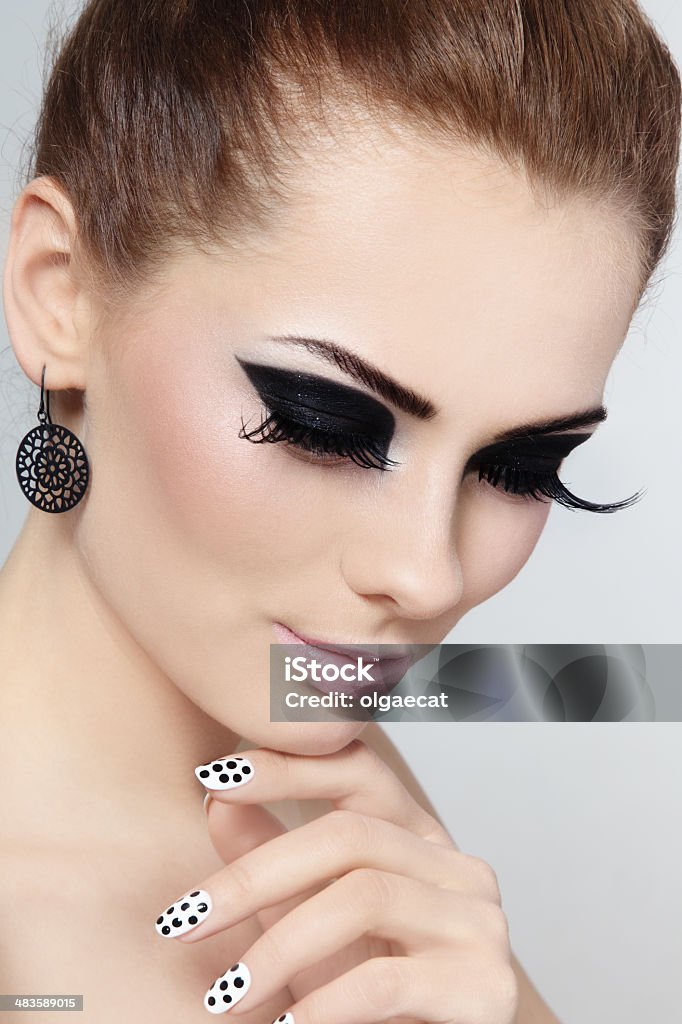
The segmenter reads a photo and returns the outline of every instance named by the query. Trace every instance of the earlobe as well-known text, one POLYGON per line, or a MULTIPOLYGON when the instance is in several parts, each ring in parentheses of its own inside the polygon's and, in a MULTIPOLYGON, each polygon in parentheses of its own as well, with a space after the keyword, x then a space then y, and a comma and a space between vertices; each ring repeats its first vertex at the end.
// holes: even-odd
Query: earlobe
POLYGON ((49 177, 39 177, 31 181, 22 191, 13 208, 3 286, 3 300, 10 338, 17 360, 29 379, 39 386, 42 367, 47 364, 50 371, 50 388, 56 391, 71 388, 84 389, 87 346, 87 339, 79 333, 76 313, 79 290, 73 270, 71 248, 75 232, 75 219, 72 207, 64 192, 49 177))

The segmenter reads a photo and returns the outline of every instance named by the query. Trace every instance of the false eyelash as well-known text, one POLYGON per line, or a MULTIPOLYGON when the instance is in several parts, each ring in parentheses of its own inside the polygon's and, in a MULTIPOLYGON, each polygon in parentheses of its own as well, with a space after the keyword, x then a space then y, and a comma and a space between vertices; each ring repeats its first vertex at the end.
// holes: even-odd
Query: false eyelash
POLYGON ((285 441, 322 458, 326 453, 349 458, 355 463, 365 468, 376 468, 386 472, 389 465, 400 465, 387 457, 373 438, 361 433, 337 433, 299 424, 277 411, 270 411, 261 423, 251 431, 246 431, 244 420, 238 436, 256 443, 285 441))
MULTIPOLYGON (((243 419, 239 437, 257 443, 285 441, 322 458, 328 453, 348 458, 364 468, 377 468, 387 472, 388 465, 400 465, 382 452, 374 439, 364 434, 330 432, 299 424, 276 411, 270 411, 256 428, 247 432, 243 419)), ((497 489, 503 476, 504 490, 525 499, 541 501, 543 496, 567 508, 602 513, 611 513, 630 506, 640 500, 646 491, 641 491, 620 502, 610 503, 592 503, 571 493, 554 472, 537 472, 506 463, 480 465, 479 481, 484 478, 497 489)))
POLYGON ((611 513, 630 506, 640 500, 646 490, 640 491, 626 499, 613 503, 592 503, 571 493, 558 477, 557 472, 545 473, 528 470, 507 464, 485 465, 479 468, 479 481, 485 476, 486 480, 495 487, 499 487, 500 479, 504 474, 504 489, 522 497, 541 501, 543 495, 563 506, 568 508, 599 513, 611 513))

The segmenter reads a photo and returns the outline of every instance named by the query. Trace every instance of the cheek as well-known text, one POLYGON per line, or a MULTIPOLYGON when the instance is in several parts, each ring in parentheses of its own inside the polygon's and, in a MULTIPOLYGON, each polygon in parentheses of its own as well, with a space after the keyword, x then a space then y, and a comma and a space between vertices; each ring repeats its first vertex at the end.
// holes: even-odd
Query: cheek
POLYGON ((506 586, 518 574, 530 557, 541 535, 552 507, 551 502, 510 500, 484 482, 475 482, 476 491, 463 496, 462 509, 458 525, 458 551, 463 581, 462 599, 457 608, 458 618, 468 610, 491 597, 506 586))
POLYGON ((156 338, 124 363, 120 389, 127 405, 130 440, 139 455, 127 462, 134 475, 131 486, 140 488, 146 499, 137 503, 147 518, 162 519, 169 536, 186 557, 208 564, 227 581, 237 578, 247 585, 262 587, 301 558, 324 548, 326 517, 311 515, 311 503, 293 461, 282 457, 281 445, 269 443, 256 444, 238 436, 244 421, 251 430, 261 421, 262 407, 258 400, 239 387, 223 353, 217 355, 211 346, 201 353, 191 339, 176 333, 171 341, 156 338))

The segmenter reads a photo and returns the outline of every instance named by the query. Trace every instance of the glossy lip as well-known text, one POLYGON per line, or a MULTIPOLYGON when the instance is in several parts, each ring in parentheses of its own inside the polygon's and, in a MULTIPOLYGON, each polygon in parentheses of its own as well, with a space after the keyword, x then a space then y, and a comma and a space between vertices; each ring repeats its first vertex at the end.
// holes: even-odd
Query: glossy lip
POLYGON ((409 645, 379 643, 371 647, 358 644, 347 646, 341 643, 330 642, 305 636, 296 633, 281 623, 275 622, 274 627, 276 633, 283 638, 278 642, 285 643, 302 643, 323 650, 343 655, 354 660, 361 656, 367 661, 386 661, 410 659, 415 658, 415 653, 409 645))
POLYGON ((384 695, 389 693, 402 679, 411 666, 420 657, 419 653, 407 649, 402 645, 377 645, 380 647, 389 646, 398 652, 386 656, 376 650, 358 645, 352 648, 337 644, 332 645, 303 638, 276 621, 272 626, 278 643, 303 645, 311 651, 311 656, 321 655, 324 663, 342 667, 350 662, 357 664, 358 657, 362 657, 363 661, 372 663, 373 682, 362 681, 313 679, 308 680, 310 686, 325 694, 334 693, 345 693, 354 695, 375 694, 384 695))

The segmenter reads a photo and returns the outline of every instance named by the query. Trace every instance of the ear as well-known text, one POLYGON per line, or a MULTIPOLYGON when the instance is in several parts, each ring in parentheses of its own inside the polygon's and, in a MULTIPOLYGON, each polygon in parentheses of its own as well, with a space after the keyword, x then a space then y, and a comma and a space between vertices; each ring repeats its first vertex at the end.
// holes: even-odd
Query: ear
POLYGON ((76 221, 72 206, 65 194, 51 177, 42 176, 34 179, 23 189, 13 208, 3 286, 3 301, 10 338, 17 360, 29 379, 39 387, 45 364, 45 388, 51 392, 69 388, 85 390, 88 344, 88 308, 83 291, 77 283, 72 256, 72 248, 76 233, 76 221))

